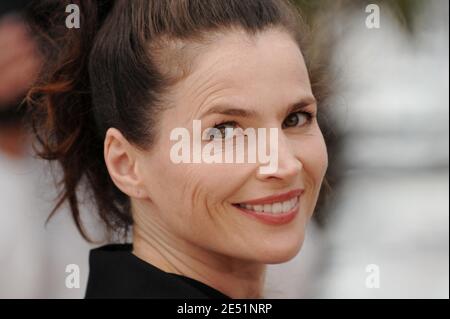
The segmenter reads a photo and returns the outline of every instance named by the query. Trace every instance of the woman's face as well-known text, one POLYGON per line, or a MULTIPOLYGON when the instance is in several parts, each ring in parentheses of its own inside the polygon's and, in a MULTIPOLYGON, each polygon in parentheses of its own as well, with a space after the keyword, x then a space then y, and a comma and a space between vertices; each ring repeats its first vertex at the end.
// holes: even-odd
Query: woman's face
MULTIPOLYGON (((270 264, 287 261, 297 254, 302 244, 306 226, 313 213, 327 166, 327 152, 323 137, 315 117, 317 110, 303 57, 297 45, 286 32, 273 29, 262 32, 252 39, 243 32, 233 31, 222 36, 198 56, 192 72, 175 86, 170 97, 174 107, 169 108, 162 113, 156 142, 150 151, 140 153, 138 160, 141 168, 139 172, 145 194, 148 198, 144 205, 148 206, 144 218, 160 240, 181 241, 220 255, 248 261, 270 264), (193 120, 201 120, 201 131, 216 126, 220 129, 229 128, 277 128, 278 163, 276 169, 265 175, 259 168, 264 165, 257 156, 256 163, 176 163, 171 159, 171 149, 178 142, 170 138, 172 130, 185 127, 193 138, 193 120), (262 200, 267 197, 281 194, 287 196, 262 200)), ((221 152, 222 143, 216 140, 216 151, 221 152)), ((211 142, 202 140, 201 147, 211 142)), ((191 158, 194 151, 191 140, 191 158)))

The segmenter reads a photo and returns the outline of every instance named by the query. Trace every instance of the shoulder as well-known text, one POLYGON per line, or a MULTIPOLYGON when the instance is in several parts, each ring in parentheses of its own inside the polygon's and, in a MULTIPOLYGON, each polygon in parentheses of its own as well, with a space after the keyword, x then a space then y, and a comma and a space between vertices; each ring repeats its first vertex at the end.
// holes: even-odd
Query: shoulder
POLYGON ((177 275, 165 272, 140 259, 132 253, 132 244, 115 244, 101 247, 91 250, 89 260, 90 270, 85 298, 176 298, 187 299, 225 297, 213 289, 192 279, 177 275))

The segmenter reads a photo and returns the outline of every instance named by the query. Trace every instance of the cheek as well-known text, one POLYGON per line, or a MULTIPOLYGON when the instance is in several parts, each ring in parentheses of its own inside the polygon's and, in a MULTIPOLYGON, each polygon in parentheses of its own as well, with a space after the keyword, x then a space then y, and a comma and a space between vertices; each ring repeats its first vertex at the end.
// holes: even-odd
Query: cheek
POLYGON ((251 174, 252 170, 228 164, 172 164, 164 166, 164 174, 158 178, 163 191, 155 199, 155 203, 163 216, 162 220, 166 228, 181 238, 185 238, 200 246, 215 250, 226 251, 230 248, 228 242, 238 241, 241 235, 247 233, 244 229, 240 229, 239 219, 237 215, 231 213, 231 204, 228 199, 237 192, 248 180, 248 174, 251 174), (223 242, 222 238, 229 238, 223 242))
POLYGON ((183 163, 175 164, 161 151, 157 158, 152 158, 147 164, 149 168, 145 178, 148 191, 156 207, 161 211, 168 212, 165 218, 183 220, 188 223, 203 223, 213 219, 220 219, 225 213, 228 204, 228 200, 247 180, 252 171, 252 167, 244 165, 220 164, 209 164, 203 163, 189 164, 183 163))
POLYGON ((303 138, 299 146, 300 151, 299 153, 299 157, 303 165, 302 175, 305 185, 306 192, 304 197, 308 200, 304 203, 308 206, 311 213, 316 203, 321 187, 328 165, 328 157, 326 145, 322 135, 318 129, 318 132, 303 138))
POLYGON ((173 168, 176 176, 177 183, 184 186, 182 191, 184 192, 183 201, 188 204, 194 214, 200 214, 208 217, 212 219, 216 219, 221 217, 230 204, 229 199, 232 195, 236 193, 248 179, 248 173, 250 170, 230 164, 203 164, 186 164, 173 168))
POLYGON ((326 145, 322 134, 318 127, 308 136, 303 138, 301 142, 299 147, 300 151, 300 158, 303 164, 307 176, 311 181, 315 187, 320 186, 325 175, 328 165, 328 155, 326 145))

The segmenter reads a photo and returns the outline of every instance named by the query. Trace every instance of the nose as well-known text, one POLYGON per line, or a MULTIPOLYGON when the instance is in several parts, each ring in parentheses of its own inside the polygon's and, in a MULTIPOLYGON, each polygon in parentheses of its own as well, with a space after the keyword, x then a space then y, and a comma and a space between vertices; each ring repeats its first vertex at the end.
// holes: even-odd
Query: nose
MULTIPOLYGON (((294 149, 290 143, 288 138, 284 135, 282 130, 278 131, 282 133, 278 135, 278 148, 277 153, 278 157, 278 161, 276 169, 269 173, 263 173, 259 168, 257 171, 257 178, 261 180, 277 180, 282 181, 288 184, 292 182, 296 178, 297 178, 303 168, 303 165, 299 156, 298 150, 294 149)), ((265 148, 270 150, 270 145, 265 148)))

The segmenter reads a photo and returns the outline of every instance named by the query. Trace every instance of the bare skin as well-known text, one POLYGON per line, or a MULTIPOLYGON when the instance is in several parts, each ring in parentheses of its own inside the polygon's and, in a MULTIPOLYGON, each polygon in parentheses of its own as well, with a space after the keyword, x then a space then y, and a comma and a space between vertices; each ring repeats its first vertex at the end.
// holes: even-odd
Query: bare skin
POLYGON ((287 262, 298 253, 303 243, 306 226, 313 213, 328 163, 326 146, 316 119, 317 108, 304 61, 300 49, 286 32, 271 28, 251 38, 243 32, 234 31, 226 33, 199 56, 193 72, 174 87, 170 98, 175 106, 164 111, 160 120, 157 142, 149 151, 136 150, 115 128, 109 129, 105 140, 105 159, 110 175, 117 186, 131 197, 134 221, 133 238, 133 254, 167 272, 179 274, 198 280, 233 298, 262 298, 266 265, 287 262), (169 137, 172 129, 179 127, 192 128, 193 119, 200 119, 205 127, 214 127, 217 123, 232 122, 244 129, 250 127, 279 128, 278 144, 279 162, 275 173, 262 175, 258 169, 261 163, 227 164, 174 164, 169 157, 172 142, 169 137), (268 225, 239 211, 234 204, 291 191, 296 189, 304 189, 300 199, 298 213, 291 222, 281 225, 268 225), (216 114, 204 115, 210 109, 218 104, 243 109, 254 114, 250 116, 216 114), (290 106, 301 101, 305 103, 304 110, 314 115, 309 122, 304 113, 292 112, 290 106), (286 118, 291 124, 293 116, 297 124, 285 127, 286 118))

